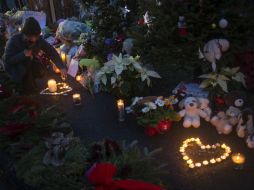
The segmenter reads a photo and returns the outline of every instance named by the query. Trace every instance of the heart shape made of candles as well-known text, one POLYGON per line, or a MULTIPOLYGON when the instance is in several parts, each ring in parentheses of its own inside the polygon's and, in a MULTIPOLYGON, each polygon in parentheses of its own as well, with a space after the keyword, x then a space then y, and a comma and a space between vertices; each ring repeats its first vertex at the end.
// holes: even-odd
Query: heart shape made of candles
POLYGON ((185 140, 179 150, 183 157, 183 160, 185 160, 189 167, 190 169, 209 165, 219 163, 227 159, 229 156, 231 152, 231 148, 225 144, 221 144, 217 143, 213 145, 203 145, 200 139, 198 138, 189 138, 185 140), (193 161, 192 158, 191 158, 187 155, 186 150, 191 144, 195 144, 199 146, 201 150, 205 150, 204 151, 211 149, 215 149, 220 148, 223 150, 223 154, 215 158, 210 158, 212 159, 205 160, 198 162, 193 161))

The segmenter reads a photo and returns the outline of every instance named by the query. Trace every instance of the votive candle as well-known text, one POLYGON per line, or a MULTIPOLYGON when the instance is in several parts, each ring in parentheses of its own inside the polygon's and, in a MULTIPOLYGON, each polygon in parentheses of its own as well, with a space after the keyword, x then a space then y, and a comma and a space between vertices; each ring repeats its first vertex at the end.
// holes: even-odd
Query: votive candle
POLYGON ((118 112, 119 116, 118 114, 119 118, 119 121, 122 122, 125 120, 124 107, 124 101, 121 99, 120 98, 117 102, 118 112))
POLYGON ((81 105, 81 98, 80 94, 76 93, 77 94, 73 94, 73 101, 74 105, 79 106, 77 105, 81 105))

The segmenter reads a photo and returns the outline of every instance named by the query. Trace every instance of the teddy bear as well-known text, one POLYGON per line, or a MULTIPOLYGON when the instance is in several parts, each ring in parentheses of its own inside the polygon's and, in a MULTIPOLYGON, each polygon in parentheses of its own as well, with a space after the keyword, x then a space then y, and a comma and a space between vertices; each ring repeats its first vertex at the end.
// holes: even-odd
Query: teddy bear
POLYGON ((243 138, 245 138, 246 143, 249 148, 254 148, 254 130, 253 115, 253 111, 249 108, 245 108, 241 113, 239 117, 239 121, 236 130, 236 134, 237 132, 238 137, 243 138))
POLYGON ((219 134, 228 134, 232 132, 234 126, 236 126, 239 120, 238 117, 241 112, 240 109, 233 106, 231 106, 225 111, 227 112, 221 111, 216 115, 212 117, 211 121, 210 121, 213 126, 215 126, 216 129, 219 134))
MULTIPOLYGON (((242 114, 242 111, 244 108, 246 100, 246 96, 245 93, 239 91, 236 91, 229 93, 224 96, 225 104, 228 108, 225 112, 223 111, 218 112, 218 114, 214 116, 211 120, 211 124, 215 126, 219 134, 228 134, 232 131, 235 126, 239 125, 239 121, 242 114)), ((239 129, 239 134, 241 137, 242 130, 243 132, 242 128, 238 127, 239 129)))
POLYGON ((222 53, 227 51, 228 50, 230 46, 230 42, 228 40, 224 39, 213 39, 209 41, 204 45, 203 51, 202 53, 200 49, 199 52, 199 56, 202 60, 204 58, 213 65, 212 66, 213 71, 216 71, 216 61, 220 60, 221 56, 222 58, 222 53))
POLYGON ((209 108, 209 103, 210 103, 208 99, 204 98, 198 98, 198 99, 200 103, 200 109, 204 111, 206 114, 207 115, 204 115, 203 119, 204 119, 208 122, 209 122, 211 117, 212 111, 210 107, 209 108))
POLYGON ((186 128, 188 128, 192 126, 195 128, 199 128, 200 126, 200 117, 209 119, 208 118, 208 113, 205 111, 206 107, 205 108, 206 101, 196 97, 187 97, 179 103, 179 107, 185 109, 182 109, 179 113, 180 117, 183 117, 184 119, 183 126, 186 128), (202 102, 203 100, 203 109, 201 109, 202 102))

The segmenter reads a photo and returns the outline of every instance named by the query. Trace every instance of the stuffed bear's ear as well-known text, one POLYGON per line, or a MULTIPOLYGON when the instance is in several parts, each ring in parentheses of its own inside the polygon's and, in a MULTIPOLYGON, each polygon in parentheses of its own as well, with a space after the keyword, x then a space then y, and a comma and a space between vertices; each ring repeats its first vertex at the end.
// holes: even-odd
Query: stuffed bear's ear
POLYGON ((228 94, 224 95, 225 104, 228 106, 235 106, 234 103, 235 105, 235 100, 239 99, 243 99, 246 104, 247 99, 246 94, 244 92, 240 91, 234 91, 228 94))
POLYGON ((184 105, 186 98, 185 98, 179 102, 178 107, 181 109, 185 108, 184 107, 184 105))
POLYGON ((197 98, 198 102, 198 107, 202 109, 208 107, 209 103, 209 100, 205 98, 197 98))

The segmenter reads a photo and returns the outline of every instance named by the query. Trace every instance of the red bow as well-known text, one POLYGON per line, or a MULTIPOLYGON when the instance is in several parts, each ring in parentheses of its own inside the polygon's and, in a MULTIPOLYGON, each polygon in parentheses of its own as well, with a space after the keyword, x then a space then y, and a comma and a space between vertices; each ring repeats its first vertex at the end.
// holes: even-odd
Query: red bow
POLYGON ((108 163, 102 163, 100 164, 94 164, 87 173, 87 177, 89 181, 95 185, 96 185, 96 189, 95 190, 142 190, 163 190, 163 188, 159 186, 148 183, 143 182, 129 179, 127 180, 114 180, 113 178, 116 173, 116 166, 112 164, 108 163))

